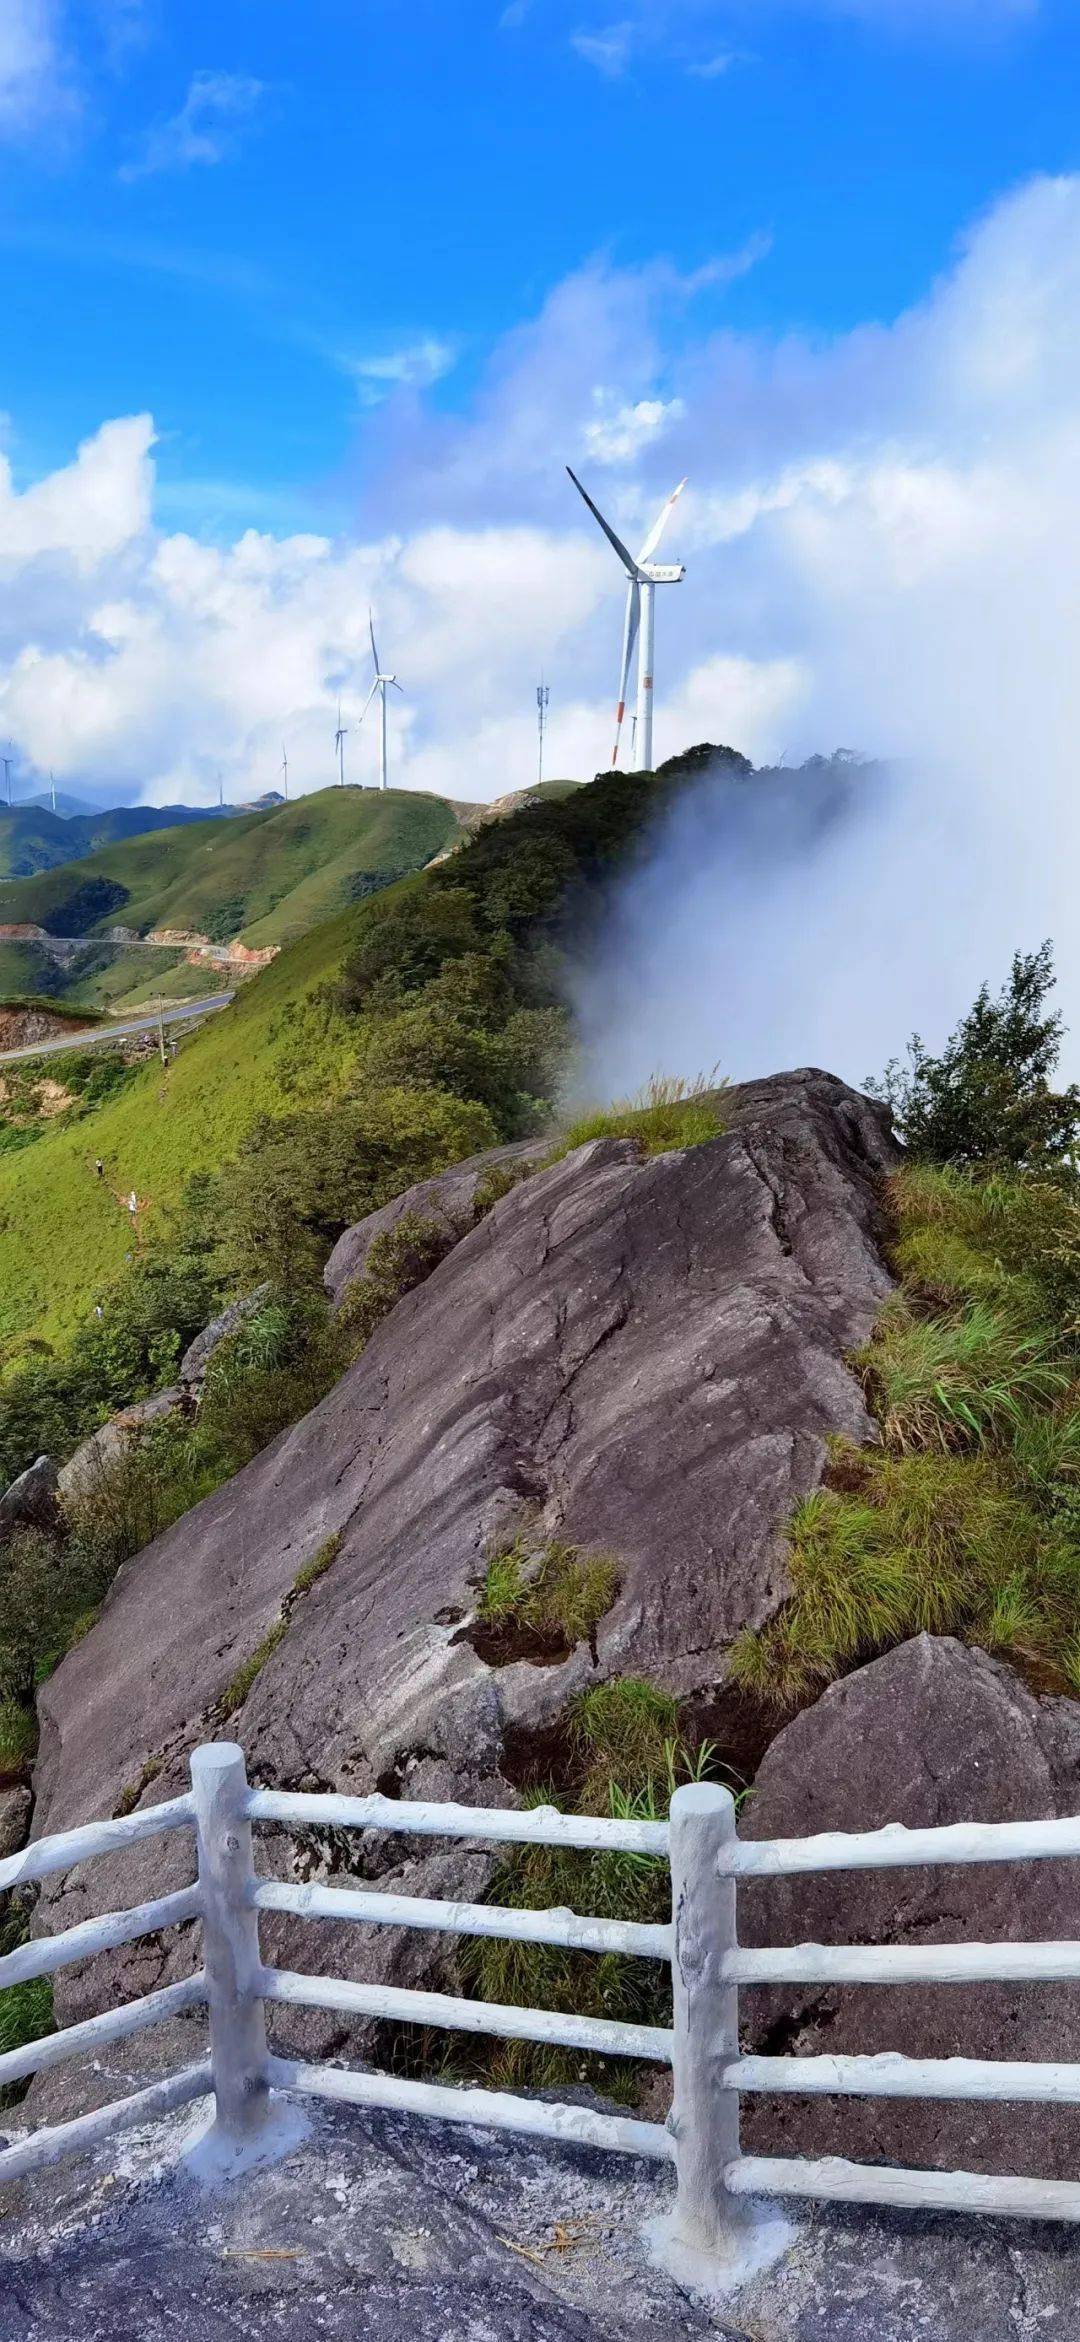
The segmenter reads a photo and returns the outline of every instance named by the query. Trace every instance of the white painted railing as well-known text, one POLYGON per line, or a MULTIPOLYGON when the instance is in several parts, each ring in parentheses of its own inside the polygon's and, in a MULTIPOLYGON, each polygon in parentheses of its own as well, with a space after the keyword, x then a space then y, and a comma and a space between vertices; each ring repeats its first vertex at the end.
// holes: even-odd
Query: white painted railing
POLYGON ((739 2097, 752 2091, 1080 2104, 1080 2065, 972 2059, 916 2060, 899 2055, 784 2057, 739 2054, 738 1986, 789 1982, 896 1983, 1080 1977, 1080 1943, 739 1948, 736 1898, 740 1879, 925 1864, 1052 1858, 1080 1854, 1080 1819, 906 1830, 756 1843, 737 1839, 734 1801, 723 1787, 693 1784, 674 1793, 669 1823, 580 1818, 547 1808, 516 1811, 250 1789, 240 1748, 223 1742, 193 1752, 191 1794, 125 1817, 42 1840, 0 1863, 0 1893, 181 1827, 194 1833, 197 1883, 156 1900, 28 1942, 0 1960, 0 1988, 196 1918, 201 1924, 203 1967, 192 1978, 0 2056, 0 2087, 204 2005, 209 2023, 209 2054, 167 2079, 67 2124, 46 2128, 0 2152, 0 2182, 85 2149, 121 2129, 212 2094, 214 2116, 188 2157, 203 2178, 227 2175, 285 2152, 303 2128, 297 2102, 310 2098, 382 2108, 649 2156, 675 2165, 676 2198, 668 2249, 700 2255, 720 2271, 747 2263, 758 2218, 753 2198, 800 2197, 1080 2220, 1080 2184, 741 2154, 739 2097), (439 1901, 354 1887, 258 1880, 253 1863, 252 1824, 421 1835, 668 1857, 672 1876, 672 1924, 646 1925, 574 1914, 439 1901), (436 1993, 282 1971, 264 1965, 258 1936, 260 1912, 525 1941, 671 1962, 674 2023, 668 2028, 502 2006, 436 1993), (507 2037, 671 2064, 673 2111, 663 2125, 486 2089, 448 2087, 277 2056, 266 2041, 268 2003, 507 2037))

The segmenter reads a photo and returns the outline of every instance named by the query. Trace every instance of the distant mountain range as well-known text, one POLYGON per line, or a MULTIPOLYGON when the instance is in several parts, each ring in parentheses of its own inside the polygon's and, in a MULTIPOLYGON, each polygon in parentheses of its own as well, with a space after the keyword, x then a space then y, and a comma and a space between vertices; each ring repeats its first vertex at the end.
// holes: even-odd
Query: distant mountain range
POLYGON ((167 830, 220 817, 219 808, 153 807, 122 807, 105 810, 89 810, 77 800, 58 795, 55 815, 47 798, 8 807, 0 804, 0 877, 29 877, 84 857, 109 844, 151 832, 167 830))
MULTIPOLYGON (((0 924, 38 926, 52 936, 102 938, 118 927, 140 937, 163 930, 263 949, 290 941, 355 900, 421 867, 459 838, 474 808, 455 808, 442 798, 418 792, 329 788, 287 804, 281 802, 222 821, 191 814, 180 823, 165 810, 141 814, 133 809, 90 818, 99 831, 94 850, 24 875, 0 875, 0 924)), ((22 851, 29 851, 33 835, 24 822, 22 851)), ((70 835, 76 824, 59 821, 54 826, 70 835)), ((35 812, 27 822, 41 823, 52 818, 35 812)), ((21 809, 5 819, 20 822, 21 809)))

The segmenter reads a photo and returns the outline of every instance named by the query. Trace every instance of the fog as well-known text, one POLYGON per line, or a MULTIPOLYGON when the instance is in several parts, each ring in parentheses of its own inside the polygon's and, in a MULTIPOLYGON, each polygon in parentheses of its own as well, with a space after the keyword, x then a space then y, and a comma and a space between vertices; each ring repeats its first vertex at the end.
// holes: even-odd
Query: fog
POLYGON ((720 764, 674 796, 616 889, 577 972, 573 998, 582 1044, 574 1088, 590 1100, 633 1094, 655 1071, 689 1077, 713 1070, 739 1080, 798 1065, 817 1064, 859 1085, 903 1049, 913 1028, 937 1046, 986 977, 997 990, 1016 948, 1032 949, 1061 922, 1062 1003, 1075 1025, 1067 1050, 1073 1072, 1080 1062, 1080 1015, 1071 910, 1075 862, 1063 836, 1042 828, 1047 808, 1033 782, 1016 792, 1028 825, 994 819, 994 808, 972 783, 943 764, 885 766, 840 758, 735 778, 720 764), (1029 852, 1033 827, 1041 832, 1039 853, 1029 852))

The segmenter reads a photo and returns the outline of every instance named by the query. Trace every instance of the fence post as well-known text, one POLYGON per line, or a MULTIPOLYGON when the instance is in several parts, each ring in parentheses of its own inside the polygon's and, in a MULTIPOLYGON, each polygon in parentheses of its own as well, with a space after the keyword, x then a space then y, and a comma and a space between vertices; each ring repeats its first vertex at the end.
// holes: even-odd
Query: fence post
POLYGON ((739 2094, 723 2083, 724 2066, 738 2056, 738 1989, 722 1980, 723 1956, 736 1945, 736 1881, 720 1874, 719 1861, 736 1836, 735 1803, 730 1791, 716 1784, 693 1784, 676 1789, 669 1808, 673 1928, 673 2105, 669 2123, 675 2140, 677 2185, 675 2212, 662 2237, 663 2258, 675 2269, 691 2267, 706 2291, 711 2271, 721 2291, 783 2246, 774 2234, 766 2247, 760 2208, 727 2188, 724 2171, 739 2156, 739 2094))
POLYGON ((197 1856, 215 2110, 210 2126, 188 2151, 188 2164, 200 2178, 210 2183, 286 2154, 309 2127, 297 2109, 271 2094, 267 2077, 268 2054, 261 1977, 258 1915, 249 1899, 255 1880, 251 1827, 245 1813, 248 1786, 244 1753, 236 1743, 203 1744, 192 1753, 190 1767, 195 1810, 197 1856))

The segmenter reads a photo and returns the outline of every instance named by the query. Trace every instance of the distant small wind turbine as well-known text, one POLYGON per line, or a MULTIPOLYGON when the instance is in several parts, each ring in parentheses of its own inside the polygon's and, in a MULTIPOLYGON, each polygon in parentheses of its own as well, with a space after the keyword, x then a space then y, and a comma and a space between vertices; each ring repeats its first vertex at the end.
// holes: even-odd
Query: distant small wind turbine
POLYGON ((12 768, 11 743, 9 740, 8 751, 1 759, 5 775, 6 793, 6 801, 10 809, 13 802, 11 772, 12 768))
POLYGON ((282 746, 282 765, 284 796, 285 802, 288 803, 288 761, 286 748, 283 741, 282 746))
POLYGON ((542 784, 543 776, 543 757, 545 724, 550 695, 549 688, 542 678, 536 689, 539 739, 538 750, 538 784, 542 784))
POLYGON ((56 795, 54 774, 51 768, 49 775, 51 808, 54 816, 56 812, 56 795))
POLYGON ((636 558, 630 554, 568 465, 570 478, 622 562, 630 580, 627 597, 612 766, 617 764, 631 661, 639 635, 637 707, 632 750, 634 769, 651 771, 653 755, 652 719, 653 707, 654 587, 659 584, 680 582, 686 573, 683 565, 656 565, 651 558, 657 547, 673 507, 687 482, 683 479, 666 500, 636 558))
POLYGON ((348 728, 342 724, 341 713, 341 704, 339 696, 337 712, 337 727, 334 737, 335 750, 338 758, 339 772, 339 785, 344 786, 344 742, 348 728))
POLYGON ((380 753, 380 788, 384 791, 388 788, 387 765, 387 730, 386 697, 387 687, 391 686, 403 693, 403 689, 394 673, 383 673, 380 669, 374 633, 372 616, 369 610, 369 628, 374 668, 374 680, 360 718, 361 723, 377 691, 381 694, 380 753))

